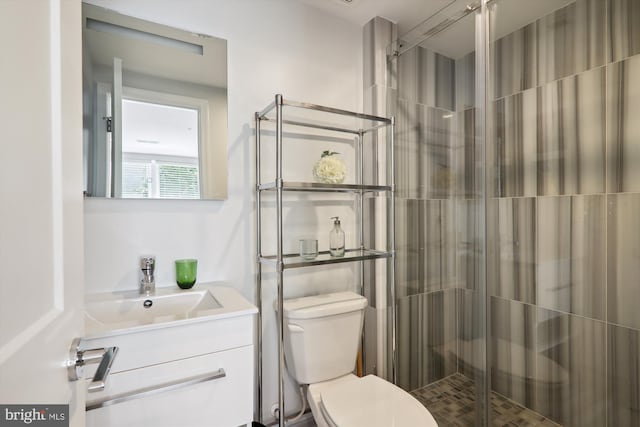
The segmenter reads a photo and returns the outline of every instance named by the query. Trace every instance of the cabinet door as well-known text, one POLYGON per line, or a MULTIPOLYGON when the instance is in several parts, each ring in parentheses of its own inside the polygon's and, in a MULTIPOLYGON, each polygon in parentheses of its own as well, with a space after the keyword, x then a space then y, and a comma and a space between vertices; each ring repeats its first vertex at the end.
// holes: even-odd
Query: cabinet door
POLYGON ((105 406, 87 411, 87 427, 135 426, 172 427, 178 426, 191 427, 231 427, 250 423, 253 416, 253 345, 234 349, 118 373, 110 375, 107 386, 103 392, 90 394, 87 398, 89 408, 93 402, 105 400, 105 406), (178 380, 206 374, 220 373, 224 370, 224 376, 201 383, 190 385, 164 392, 160 391, 166 384, 175 384, 178 380), (159 390, 153 394, 111 404, 108 399, 118 396, 136 395, 137 391, 151 388, 159 390))

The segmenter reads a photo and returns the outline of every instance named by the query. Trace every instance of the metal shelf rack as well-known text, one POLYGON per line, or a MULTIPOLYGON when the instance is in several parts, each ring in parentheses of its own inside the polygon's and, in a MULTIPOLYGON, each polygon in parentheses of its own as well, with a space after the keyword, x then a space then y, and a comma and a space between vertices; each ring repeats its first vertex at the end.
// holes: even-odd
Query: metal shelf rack
MULTIPOLYGON (((361 269, 360 280, 364 282, 364 260, 387 259, 390 291, 392 328, 391 338, 393 377, 395 383, 396 321, 395 288, 395 202, 394 139, 395 119, 370 115, 318 105, 285 100, 279 93, 273 102, 261 111, 255 113, 256 181, 256 258, 257 266, 256 289, 256 304, 259 309, 257 329, 257 354, 256 419, 262 422, 262 367, 262 316, 263 312, 262 295, 262 268, 266 265, 272 266, 277 271, 277 313, 283 313, 283 299, 284 271, 288 269, 351 262, 360 262, 361 269), (302 192, 351 193, 357 196, 359 221, 358 247, 346 250, 344 258, 331 257, 328 251, 321 251, 315 260, 304 260, 296 254, 283 254, 283 192, 302 192), (355 184, 329 184, 310 182, 289 182, 283 180, 283 125, 357 135, 356 158, 360 165, 355 184), (363 143, 365 135, 386 128, 390 130, 387 141, 389 154, 386 185, 364 185, 364 154, 363 143), (387 224, 388 236, 385 250, 364 248, 364 196, 368 193, 387 194, 387 224), (276 255, 262 255, 262 226, 261 209, 263 192, 276 192, 276 255), (273 181, 261 183, 261 135, 263 122, 273 122, 275 126, 275 176, 273 181), (354 127, 316 120, 285 118, 289 110, 302 109, 326 117, 346 116, 359 120, 366 125, 354 127)), ((284 395, 285 364, 284 355, 284 323, 282 315, 278 315, 277 323, 278 351, 278 388, 279 426, 284 427, 286 417, 284 395)))

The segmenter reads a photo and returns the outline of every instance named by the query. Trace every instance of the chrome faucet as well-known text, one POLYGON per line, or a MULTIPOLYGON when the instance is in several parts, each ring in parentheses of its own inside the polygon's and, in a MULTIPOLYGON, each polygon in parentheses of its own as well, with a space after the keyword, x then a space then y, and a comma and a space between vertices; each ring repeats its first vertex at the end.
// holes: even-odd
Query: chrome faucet
POLYGON ((140 294, 147 296, 153 295, 155 292, 155 280, 154 276, 155 264, 155 257, 151 256, 149 257, 141 257, 140 262, 140 266, 142 273, 142 278, 140 282, 140 294))

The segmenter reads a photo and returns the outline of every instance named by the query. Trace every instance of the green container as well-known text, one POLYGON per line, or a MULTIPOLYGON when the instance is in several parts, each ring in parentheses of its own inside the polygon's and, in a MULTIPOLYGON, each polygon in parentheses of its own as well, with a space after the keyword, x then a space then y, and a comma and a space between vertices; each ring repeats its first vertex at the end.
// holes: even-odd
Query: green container
POLYGON ((182 289, 190 289, 195 284, 197 276, 197 259, 181 259, 175 261, 176 278, 176 282, 178 286, 182 289))

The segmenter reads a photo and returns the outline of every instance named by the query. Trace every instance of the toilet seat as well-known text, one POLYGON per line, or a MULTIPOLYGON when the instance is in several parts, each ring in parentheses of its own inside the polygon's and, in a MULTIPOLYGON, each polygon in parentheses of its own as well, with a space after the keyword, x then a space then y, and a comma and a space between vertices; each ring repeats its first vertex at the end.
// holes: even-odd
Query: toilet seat
POLYGON ((329 426, 342 427, 437 427, 437 424, 427 409, 408 393, 396 386, 374 375, 369 375, 361 378, 349 374, 349 378, 336 380, 319 384, 316 390, 310 390, 310 394, 320 399, 316 407, 321 414, 314 413, 315 417, 322 416, 329 426))

